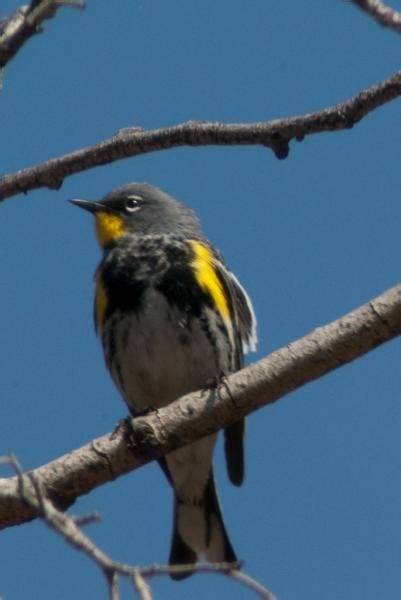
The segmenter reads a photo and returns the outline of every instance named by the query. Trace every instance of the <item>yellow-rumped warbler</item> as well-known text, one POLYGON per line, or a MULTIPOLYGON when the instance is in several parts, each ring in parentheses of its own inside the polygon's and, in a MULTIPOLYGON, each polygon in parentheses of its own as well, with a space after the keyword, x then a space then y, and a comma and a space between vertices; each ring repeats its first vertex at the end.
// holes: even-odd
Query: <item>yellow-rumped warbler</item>
MULTIPOLYGON (((198 220, 193 211, 156 187, 146 183, 132 183, 116 189, 99 201, 73 199, 73 203, 91 212, 95 216, 97 239, 105 254, 96 272, 95 325, 103 346, 105 361, 115 383, 133 414, 147 409, 164 406, 183 395, 206 386, 211 381, 243 367, 243 352, 256 347, 256 321, 250 300, 236 278, 226 267, 220 255, 202 234, 198 220)), ((170 454, 158 461, 174 489, 174 525, 170 557, 171 565, 193 563, 202 558, 215 562, 234 562, 236 557, 225 528, 214 482, 212 458, 216 435, 210 435, 170 454)), ((241 485, 244 475, 243 439, 245 424, 243 419, 225 429, 225 452, 229 477, 233 484, 241 485)))

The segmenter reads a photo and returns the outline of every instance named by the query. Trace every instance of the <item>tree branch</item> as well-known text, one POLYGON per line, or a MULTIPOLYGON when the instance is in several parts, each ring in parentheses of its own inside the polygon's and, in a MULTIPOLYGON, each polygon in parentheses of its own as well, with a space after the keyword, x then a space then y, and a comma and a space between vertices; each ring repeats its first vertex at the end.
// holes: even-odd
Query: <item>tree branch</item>
MULTIPOLYGON (((286 394, 359 357, 401 333, 401 283, 377 298, 328 325, 321 327, 245 369, 231 375, 227 379, 227 389, 224 385, 217 391, 191 393, 167 406, 144 417, 138 417, 133 422, 133 431, 126 425, 120 425, 112 435, 106 435, 33 471, 40 481, 44 494, 58 507, 65 508, 72 504, 76 498, 179 447, 224 427, 261 407, 274 402, 286 394)), ((18 524, 36 517, 37 512, 21 500, 17 478, 0 479, 0 528, 18 524)))
POLYGON ((401 70, 383 82, 363 90, 352 98, 334 107, 313 113, 265 122, 231 124, 191 121, 172 127, 145 131, 138 127, 123 129, 111 138, 96 144, 54 159, 49 160, 36 166, 5 175, 0 180, 0 200, 35 189, 45 187, 58 190, 66 177, 85 170, 125 158, 181 146, 227 145, 260 145, 271 148, 279 160, 285 158, 289 151, 289 142, 294 139, 301 141, 305 136, 318 133, 341 130, 350 128, 368 114, 379 107, 401 95, 401 70))
POLYGON ((65 541, 76 549, 82 552, 98 566, 105 576, 109 587, 109 597, 113 600, 119 600, 119 577, 122 576, 131 578, 135 589, 142 600, 152 600, 151 592, 146 580, 154 576, 169 575, 173 573, 213 573, 225 575, 233 579, 255 593, 263 600, 277 600, 275 596, 259 582, 239 571, 241 563, 214 563, 203 565, 172 565, 133 566, 113 560, 106 554, 82 531, 78 525, 83 519, 73 517, 57 509, 46 496, 42 488, 42 483, 35 472, 24 474, 16 457, 12 455, 0 457, 0 463, 8 464, 16 471, 20 497, 26 504, 36 511, 38 515, 48 526, 62 537, 65 541))
POLYGON ((41 25, 45 20, 53 17, 60 6, 73 6, 77 8, 84 8, 84 3, 79 0, 32 0, 30 5, 24 5, 17 9, 10 17, 3 19, 0 24, 0 69, 4 67, 17 53, 28 40, 33 36, 42 31, 41 25))
POLYGON ((391 28, 401 33, 401 13, 387 6, 379 0, 351 0, 354 4, 374 18, 382 26, 391 28))

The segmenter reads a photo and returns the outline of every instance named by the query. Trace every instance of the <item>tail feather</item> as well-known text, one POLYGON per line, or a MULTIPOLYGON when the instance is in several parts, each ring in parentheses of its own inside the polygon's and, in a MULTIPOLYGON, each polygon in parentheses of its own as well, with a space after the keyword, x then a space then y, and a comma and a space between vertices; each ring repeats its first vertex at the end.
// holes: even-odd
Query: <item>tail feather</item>
POLYGON ((244 460, 244 445, 245 423, 245 419, 241 419, 241 420, 226 428, 224 432, 225 436, 225 450, 226 460, 229 478, 234 485, 239 486, 243 483, 245 467, 244 460))
MULTIPOLYGON (((176 519, 174 521, 174 528, 170 553, 169 562, 171 566, 172 566, 196 563, 197 559, 197 555, 195 551, 186 544, 180 535, 175 525, 176 519)), ((170 573, 173 580, 181 580, 186 578, 193 574, 193 571, 188 570, 188 571, 180 573, 170 573)))
MULTIPOLYGON (((194 563, 204 558, 211 562, 236 562, 237 558, 229 538, 225 527, 219 502, 216 491, 213 472, 211 471, 203 496, 198 503, 192 503, 180 499, 175 496, 173 533, 170 557, 170 565, 180 565, 194 563)), ((172 574, 172 579, 182 579, 192 574, 191 571, 183 574, 172 574)))

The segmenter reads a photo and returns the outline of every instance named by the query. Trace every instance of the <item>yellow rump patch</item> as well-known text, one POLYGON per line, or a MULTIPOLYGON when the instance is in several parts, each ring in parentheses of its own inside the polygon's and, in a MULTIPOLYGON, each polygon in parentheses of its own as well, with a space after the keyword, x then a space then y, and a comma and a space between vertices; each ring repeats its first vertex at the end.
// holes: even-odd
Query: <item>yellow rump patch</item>
POLYGON ((105 315, 107 309, 108 301, 107 293, 100 273, 97 273, 95 277, 96 281, 95 302, 95 309, 94 313, 95 321, 95 326, 96 330, 100 335, 105 315))
POLYGON ((194 257, 192 264, 196 274, 196 279, 200 287, 211 296, 215 305, 226 323, 230 321, 230 313, 228 304, 224 292, 222 284, 216 272, 215 267, 216 260, 210 250, 203 244, 195 240, 189 240, 194 253, 194 257))
POLYGON ((124 221, 122 218, 115 214, 100 211, 95 213, 96 223, 96 234, 99 245, 103 248, 109 245, 109 243, 120 237, 126 232, 124 221))

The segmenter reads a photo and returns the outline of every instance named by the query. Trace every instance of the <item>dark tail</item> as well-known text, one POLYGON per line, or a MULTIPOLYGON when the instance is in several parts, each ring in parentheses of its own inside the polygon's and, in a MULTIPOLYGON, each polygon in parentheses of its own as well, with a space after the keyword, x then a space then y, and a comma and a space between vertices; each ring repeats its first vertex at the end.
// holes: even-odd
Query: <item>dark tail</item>
MULTIPOLYGON (((187 501, 183 501, 175 495, 173 534, 169 561, 171 566, 194 563, 203 558, 213 563, 218 562, 236 562, 237 558, 230 541, 225 527, 217 494, 212 469, 203 496, 200 501, 195 504, 187 501)), ((171 574, 172 578, 178 580, 190 576, 194 571, 189 571, 183 574, 171 574)))
POLYGON ((224 432, 225 436, 225 450, 226 460, 229 478, 232 483, 237 486, 243 485, 245 467, 244 462, 244 445, 245 423, 245 419, 241 419, 241 420, 226 428, 224 432))

